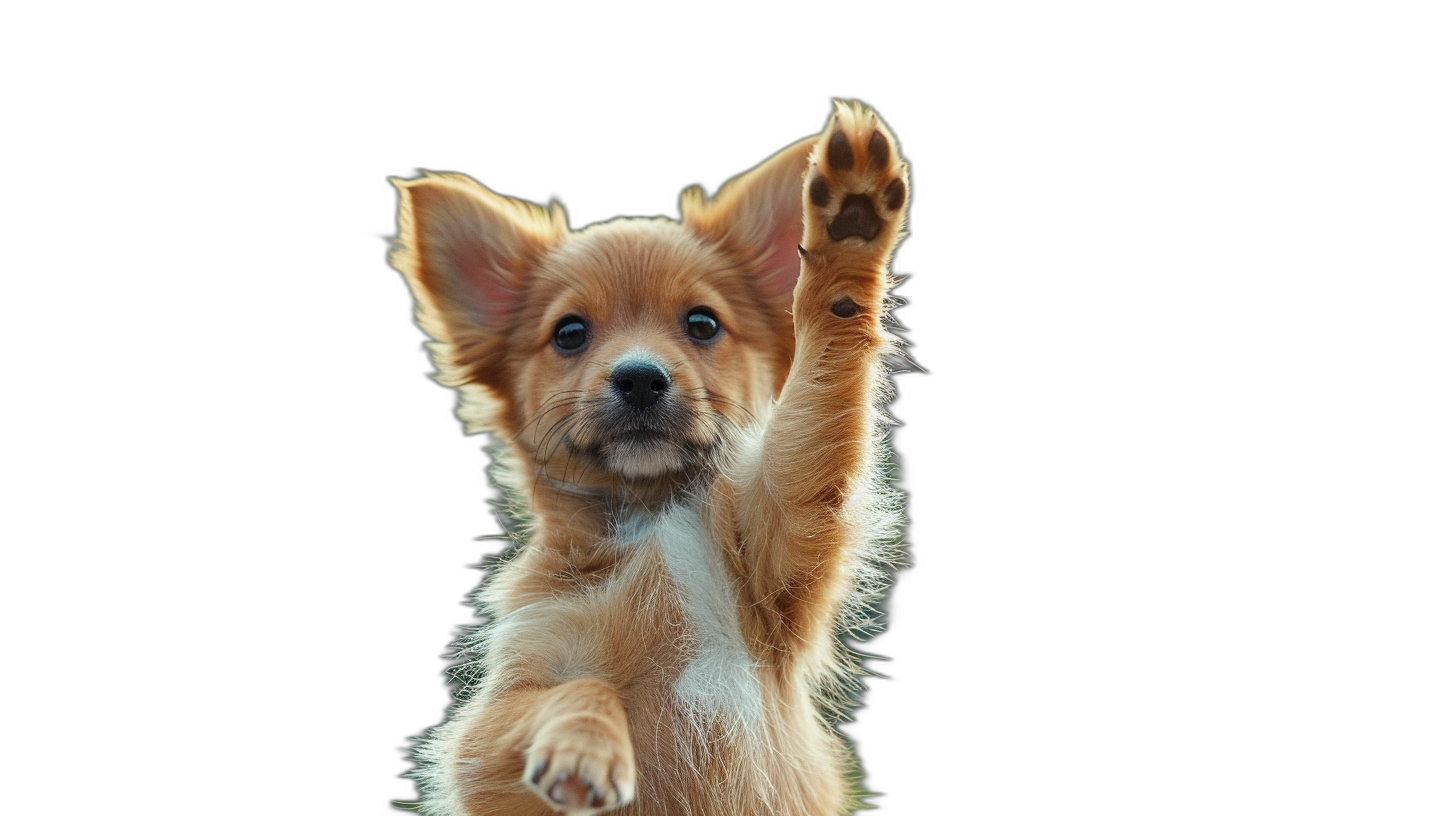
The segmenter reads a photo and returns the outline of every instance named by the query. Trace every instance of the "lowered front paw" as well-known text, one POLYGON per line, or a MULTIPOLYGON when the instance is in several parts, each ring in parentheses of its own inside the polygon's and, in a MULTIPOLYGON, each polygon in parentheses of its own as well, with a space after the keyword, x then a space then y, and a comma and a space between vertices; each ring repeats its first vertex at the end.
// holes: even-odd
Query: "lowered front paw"
POLYGON ((632 801, 635 788, 635 764, 630 739, 615 725, 593 714, 560 718, 542 728, 527 750, 523 782, 558 811, 573 816, 590 816, 625 805, 632 801))

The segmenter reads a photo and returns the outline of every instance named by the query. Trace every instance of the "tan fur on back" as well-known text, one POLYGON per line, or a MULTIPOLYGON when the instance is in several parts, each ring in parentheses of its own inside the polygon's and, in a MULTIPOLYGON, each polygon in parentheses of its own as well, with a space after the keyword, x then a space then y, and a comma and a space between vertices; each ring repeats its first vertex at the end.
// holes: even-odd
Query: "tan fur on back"
POLYGON ((463 641, 461 701, 417 749, 420 810, 432 816, 507 814, 843 814, 858 806, 854 759, 831 719, 848 705, 857 667, 838 637, 870 622, 900 548, 901 498, 886 480, 886 357, 898 347, 883 325, 890 258, 908 210, 908 178, 889 132, 865 106, 840 102, 824 133, 793 144, 707 199, 694 187, 682 195, 683 220, 621 219, 571 232, 559 205, 543 208, 496 194, 464 176, 437 173, 395 182, 400 192, 399 236, 391 261, 409 283, 442 382, 460 390, 459 415, 468 432, 494 435, 492 477, 508 498, 515 548, 491 572, 475 600, 489 622, 463 641))

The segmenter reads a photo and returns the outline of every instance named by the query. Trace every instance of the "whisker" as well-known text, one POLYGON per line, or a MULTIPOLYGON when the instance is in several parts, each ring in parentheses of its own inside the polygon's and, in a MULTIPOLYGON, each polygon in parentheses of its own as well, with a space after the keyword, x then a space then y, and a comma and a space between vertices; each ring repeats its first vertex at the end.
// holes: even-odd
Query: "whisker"
POLYGON ((570 403, 575 397, 583 392, 579 390, 568 390, 556 394, 546 401, 533 417, 523 424, 521 430, 512 437, 513 441, 518 440, 528 430, 539 423, 551 412, 570 403))
POLYGON ((543 447, 547 447, 546 454, 541 460, 542 466, 547 465, 555 456, 557 450, 566 439, 570 433, 581 421, 573 414, 565 417, 553 424, 542 440, 543 447), (558 428, 562 428, 563 424, 565 426, 553 443, 552 436, 558 428))

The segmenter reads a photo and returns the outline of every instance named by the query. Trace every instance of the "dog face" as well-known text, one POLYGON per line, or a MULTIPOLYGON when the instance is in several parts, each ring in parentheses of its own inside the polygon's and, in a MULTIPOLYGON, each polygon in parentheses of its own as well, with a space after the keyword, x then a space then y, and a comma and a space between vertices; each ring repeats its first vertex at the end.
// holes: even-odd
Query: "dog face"
POLYGON ((390 258, 414 290, 420 325, 437 340, 431 347, 442 382, 462 389, 460 414, 470 432, 491 430, 538 472, 561 482, 588 487, 669 478, 711 466, 713 454, 763 414, 786 378, 794 347, 790 303, 798 268, 796 245, 802 230, 800 192, 808 148, 800 143, 726 185, 712 201, 692 187, 682 196, 683 219, 619 219, 572 233, 558 204, 545 208, 497 195, 465 176, 434 174, 396 183, 401 195, 399 243, 390 258))
POLYGON ((753 282, 721 252, 671 222, 616 222, 588 229, 549 253, 529 275, 511 345, 522 351, 508 395, 522 424, 519 438, 541 468, 569 482, 586 466, 629 479, 654 478, 703 463, 733 428, 741 426, 766 406, 783 374, 773 355, 778 328, 768 316, 768 306, 753 282))

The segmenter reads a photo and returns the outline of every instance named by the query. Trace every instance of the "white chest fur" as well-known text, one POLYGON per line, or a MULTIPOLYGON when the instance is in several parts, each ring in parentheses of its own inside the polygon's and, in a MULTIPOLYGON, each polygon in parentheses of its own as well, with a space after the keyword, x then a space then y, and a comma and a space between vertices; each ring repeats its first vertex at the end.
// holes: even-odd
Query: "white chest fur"
POLYGON ((618 540, 625 546, 655 546, 671 577, 690 631, 685 647, 690 649, 687 665, 673 687, 676 698, 694 719, 714 719, 731 728, 754 728, 761 722, 763 701, 755 663, 748 652, 739 623, 736 593, 720 554, 705 530, 699 506, 676 503, 660 514, 624 519, 618 528, 618 540))

